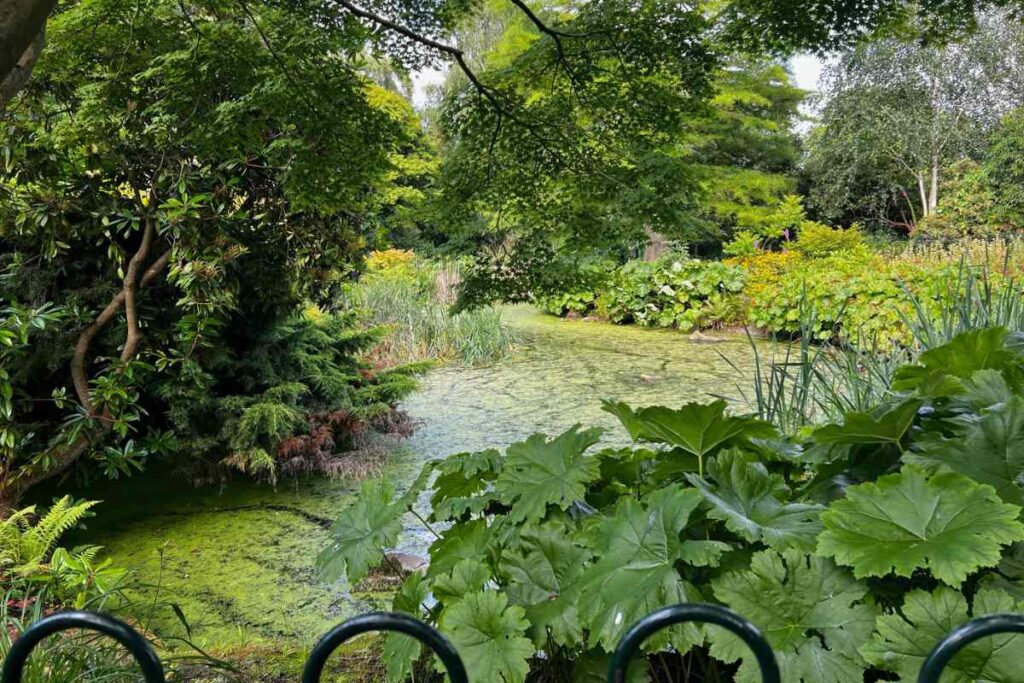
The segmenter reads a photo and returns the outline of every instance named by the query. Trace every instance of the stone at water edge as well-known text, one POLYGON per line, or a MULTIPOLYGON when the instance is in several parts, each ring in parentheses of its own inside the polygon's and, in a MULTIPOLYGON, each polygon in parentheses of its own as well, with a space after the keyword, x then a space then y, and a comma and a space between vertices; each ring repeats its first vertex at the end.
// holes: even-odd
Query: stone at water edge
POLYGON ((429 564, 428 560, 419 556, 408 553, 400 552, 389 552, 385 554, 387 562, 399 566, 403 572, 411 573, 418 572, 425 572, 429 564))

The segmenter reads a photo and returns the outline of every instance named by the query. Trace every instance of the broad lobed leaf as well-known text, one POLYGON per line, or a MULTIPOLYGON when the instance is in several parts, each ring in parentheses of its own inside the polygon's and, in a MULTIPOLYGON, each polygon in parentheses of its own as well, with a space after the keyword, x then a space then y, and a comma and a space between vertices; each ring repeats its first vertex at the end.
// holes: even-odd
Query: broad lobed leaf
POLYGON ((821 516, 826 529, 819 538, 817 552, 852 568, 856 577, 895 575, 909 577, 918 569, 928 569, 939 580, 956 587, 978 568, 997 565, 1003 546, 1024 539, 1024 526, 1018 520, 1021 508, 1001 502, 992 487, 979 484, 959 474, 941 473, 930 477, 919 467, 907 464, 900 473, 881 477, 877 481, 846 488, 846 498, 835 502, 821 516))

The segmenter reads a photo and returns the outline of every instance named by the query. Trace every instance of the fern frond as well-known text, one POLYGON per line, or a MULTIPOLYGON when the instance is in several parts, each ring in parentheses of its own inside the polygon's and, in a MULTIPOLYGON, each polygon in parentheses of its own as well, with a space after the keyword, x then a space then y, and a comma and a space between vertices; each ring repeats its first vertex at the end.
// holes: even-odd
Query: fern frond
POLYGON ((22 535, 21 543, 22 549, 22 561, 43 562, 56 545, 61 536, 78 524, 99 501, 80 501, 76 503, 70 496, 63 496, 37 522, 22 535))

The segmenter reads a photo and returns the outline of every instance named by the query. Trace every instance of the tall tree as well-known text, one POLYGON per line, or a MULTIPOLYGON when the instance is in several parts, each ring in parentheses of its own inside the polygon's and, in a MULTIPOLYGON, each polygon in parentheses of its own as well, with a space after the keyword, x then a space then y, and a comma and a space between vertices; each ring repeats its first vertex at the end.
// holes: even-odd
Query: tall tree
POLYGON ((714 92, 706 115, 694 119, 689 126, 706 193, 700 202, 699 212, 708 222, 708 238, 717 239, 727 236, 735 229, 758 230, 769 220, 785 196, 796 191, 796 172, 801 150, 795 128, 800 118, 799 108, 806 93, 794 86, 786 69, 778 63, 731 56, 714 77, 714 92))
POLYGON ((304 298, 313 298, 335 270, 356 259, 367 240, 364 213, 389 169, 389 156, 406 143, 407 129, 372 98, 375 86, 357 70, 367 36, 359 25, 321 18, 317 5, 251 6, 242 1, 82 0, 50 21, 48 48, 32 82, 8 110, 2 142, 4 166, 0 182, 0 259, 6 271, 0 292, 6 304, 59 303, 67 316, 38 336, 35 354, 9 372, 19 384, 18 415, 25 429, 0 461, 0 503, 91 455, 103 461, 111 434, 127 439, 152 396, 154 361, 163 373, 202 390, 212 356, 227 352, 239 335, 258 334, 289 315, 304 298))
POLYGON ((812 176, 811 205, 829 218, 844 216, 886 219, 912 228, 917 219, 931 215, 938 207, 942 167, 960 159, 980 157, 987 134, 997 125, 1001 116, 1021 102, 1021 85, 1014 77, 1024 56, 1023 32, 1005 30, 1007 18, 1003 13, 983 16, 976 31, 959 42, 942 44, 922 43, 920 32, 872 41, 844 54, 825 74, 824 85, 825 104, 819 130, 810 137, 808 166, 812 176))

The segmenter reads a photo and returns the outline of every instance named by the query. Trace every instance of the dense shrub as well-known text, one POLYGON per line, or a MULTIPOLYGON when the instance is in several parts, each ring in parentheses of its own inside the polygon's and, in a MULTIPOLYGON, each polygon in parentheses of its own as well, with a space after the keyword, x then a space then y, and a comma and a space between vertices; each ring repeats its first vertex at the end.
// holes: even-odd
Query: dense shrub
POLYGON ((226 466, 273 482, 278 476, 311 472, 331 475, 349 471, 354 466, 348 458, 366 448, 368 433, 375 430, 406 436, 409 431, 395 405, 417 386, 413 375, 426 367, 418 364, 381 369, 361 358, 384 338, 385 328, 361 329, 355 313, 329 314, 311 306, 306 312, 249 338, 237 356, 223 356, 195 391, 181 392, 176 381, 162 385, 162 395, 169 403, 176 450, 184 460, 191 460, 198 477, 214 475, 226 466))
MULTIPOLYGON (((1016 452, 1024 419, 1024 354, 1003 327, 965 332, 897 371, 889 391, 866 412, 848 411, 837 421, 782 436, 766 421, 726 414, 724 402, 635 409, 620 403, 605 403, 638 445, 625 448, 600 448, 601 430, 575 427, 553 438, 538 434, 505 449, 459 454, 427 466, 414 488, 397 498, 388 482, 366 482, 361 496, 342 514, 333 541, 320 558, 326 572, 359 581, 396 541, 403 516, 425 488, 431 491, 433 543, 427 572, 407 577, 392 607, 438 625, 460 651, 473 680, 514 681, 572 673, 575 681, 605 671, 608 655, 634 622, 659 607, 682 602, 722 603, 748 618, 765 633, 777 656, 783 680, 798 683, 913 680, 924 656, 946 632, 973 616, 1022 610, 1022 465, 1007 454, 1016 452)), ((664 630, 644 643, 648 659, 634 664, 636 675, 679 665, 711 681, 758 681, 756 664, 735 637, 717 629, 690 625, 664 630)), ((950 675, 968 680, 1013 680, 1021 635, 974 643, 950 662, 950 675)), ((404 680, 413 669, 429 666, 421 647, 399 636, 388 636, 383 647, 390 681, 404 680)))
POLYGON ((687 330, 700 325, 703 317, 725 324, 733 321, 720 314, 729 310, 728 300, 743 288, 743 272, 739 268, 724 263, 694 260, 683 254, 666 254, 655 262, 631 261, 620 268, 612 275, 608 289, 600 294, 600 309, 613 322, 659 327, 672 327, 687 330))
POLYGON ((753 267, 747 291, 747 319, 752 325, 775 332, 797 333, 808 319, 813 319, 814 336, 820 340, 839 336, 871 345, 907 341, 910 334, 905 322, 915 315, 915 301, 926 303, 939 294, 945 281, 955 278, 957 266, 953 265, 935 268, 890 261, 866 252, 837 252, 822 258, 789 257, 782 268, 773 267, 781 260, 773 256, 754 257, 746 262, 753 267), (755 263, 762 258, 769 260, 767 268, 755 263))
POLYGON ((858 228, 838 229, 819 223, 811 221, 806 221, 801 224, 796 240, 792 245, 792 249, 811 258, 822 257, 842 252, 854 253, 863 251, 865 247, 862 233, 858 228))
MULTIPOLYGON (((656 262, 629 261, 610 275, 605 289, 587 293, 585 300, 572 293, 561 298, 549 297, 545 301, 585 301, 587 309, 615 323, 698 329, 747 324, 771 333, 792 334, 809 331, 816 340, 843 339, 871 348, 911 342, 910 320, 934 315, 962 295, 966 280, 972 279, 977 286, 998 291, 1024 272, 1019 246, 1014 242, 992 243, 980 240, 962 240, 953 244, 933 245, 913 243, 904 248, 889 247, 886 255, 871 247, 858 228, 838 229, 806 221, 787 251, 736 250, 744 255, 717 262, 696 260, 672 254, 656 262)), ((547 310, 564 314, 571 306, 561 303, 547 310)))

